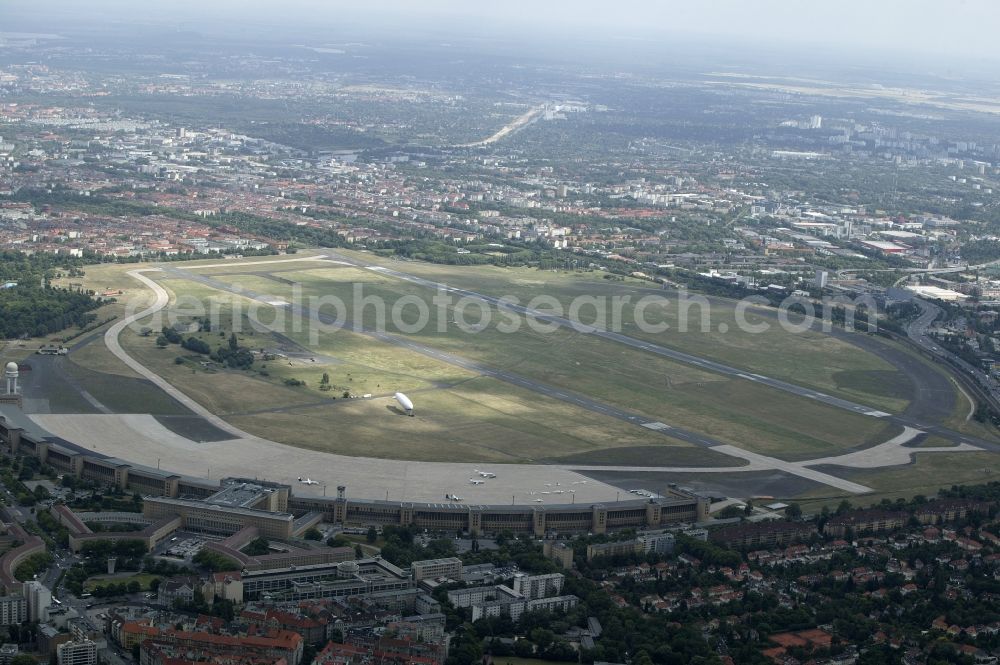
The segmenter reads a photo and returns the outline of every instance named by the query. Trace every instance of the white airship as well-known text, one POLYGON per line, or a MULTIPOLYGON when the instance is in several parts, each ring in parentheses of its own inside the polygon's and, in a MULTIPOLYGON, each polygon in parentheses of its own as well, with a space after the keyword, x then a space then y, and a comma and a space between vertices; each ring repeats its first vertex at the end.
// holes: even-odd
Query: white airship
POLYGON ((404 394, 400 392, 396 392, 394 396, 397 402, 404 410, 406 414, 412 417, 414 415, 413 411, 414 407, 412 401, 404 394))

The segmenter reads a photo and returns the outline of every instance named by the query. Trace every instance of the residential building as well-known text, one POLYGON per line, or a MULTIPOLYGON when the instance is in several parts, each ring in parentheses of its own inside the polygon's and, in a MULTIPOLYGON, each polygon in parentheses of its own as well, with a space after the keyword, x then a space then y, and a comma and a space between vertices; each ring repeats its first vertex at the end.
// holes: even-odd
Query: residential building
POLYGON ((797 522, 778 520, 774 521, 755 523, 743 523, 714 530, 709 533, 709 541, 728 547, 741 548, 781 545, 808 539, 817 533, 815 525, 805 522, 797 522))
POLYGON ((28 618, 30 621, 45 622, 48 617, 48 610, 52 603, 52 598, 51 591, 40 582, 32 580, 24 583, 22 588, 22 592, 27 603, 28 618))
POLYGON ((60 644, 56 647, 58 665, 96 665, 97 661, 97 646, 95 642, 85 639, 74 639, 74 640, 60 644))
POLYGON ((462 579, 462 560, 453 557, 428 560, 414 561, 411 566, 413 580, 418 583, 425 579, 433 579, 444 578, 458 581, 462 579))
POLYGON ((524 598, 531 600, 557 595, 561 592, 565 578, 563 574, 557 573, 542 575, 529 575, 521 573, 514 576, 513 585, 514 592, 524 598))
POLYGON ((5 626, 10 625, 20 624, 28 619, 27 602, 25 598, 19 595, 9 595, 0 597, 0 624, 5 626))

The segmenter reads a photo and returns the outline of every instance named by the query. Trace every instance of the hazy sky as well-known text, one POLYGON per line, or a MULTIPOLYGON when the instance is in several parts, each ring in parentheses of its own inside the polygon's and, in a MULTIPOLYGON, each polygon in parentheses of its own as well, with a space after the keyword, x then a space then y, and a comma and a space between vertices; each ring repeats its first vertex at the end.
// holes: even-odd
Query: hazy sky
POLYGON ((618 39, 638 38, 651 39, 682 35, 760 43, 886 51, 1000 59, 1000 42, 995 35, 1000 24, 1000 0, 680 0, 368 0, 350 2, 331 0, 0 0, 0 21, 6 11, 59 15, 64 10, 105 18, 142 19, 146 17, 180 21, 203 21, 235 27, 239 24, 301 24, 305 30, 348 24, 400 25, 443 32, 477 32, 515 38, 523 31, 563 38, 603 36, 618 39))

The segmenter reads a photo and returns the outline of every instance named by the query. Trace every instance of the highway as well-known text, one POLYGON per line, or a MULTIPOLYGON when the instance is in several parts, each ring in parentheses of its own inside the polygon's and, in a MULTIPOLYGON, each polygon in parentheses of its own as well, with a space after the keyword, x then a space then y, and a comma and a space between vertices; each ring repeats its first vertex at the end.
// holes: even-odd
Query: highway
POLYGON ((896 282, 897 285, 913 276, 923 275, 954 274, 965 272, 978 270, 1000 265, 1000 260, 996 260, 980 264, 967 264, 963 266, 953 266, 942 268, 932 267, 937 260, 931 262, 931 267, 923 268, 897 268, 877 269, 871 270, 860 268, 849 268, 836 271, 838 278, 844 278, 848 275, 854 274, 860 272, 873 272, 882 273, 889 272, 898 273, 907 273, 896 282))
POLYGON ((981 391, 988 397, 992 407, 1000 412, 1000 398, 996 383, 987 371, 966 361, 950 351, 942 347, 926 334, 931 324, 941 316, 943 310, 938 306, 904 291, 909 297, 909 301, 917 305, 921 310, 921 314, 915 319, 909 322, 906 327, 906 334, 909 339, 928 354, 951 366, 957 371, 962 372, 965 377, 975 382, 981 391))
POLYGON ((453 146, 459 148, 480 147, 487 146, 519 131, 536 121, 541 116, 546 106, 542 104, 532 108, 503 127, 492 135, 484 139, 477 141, 453 146))

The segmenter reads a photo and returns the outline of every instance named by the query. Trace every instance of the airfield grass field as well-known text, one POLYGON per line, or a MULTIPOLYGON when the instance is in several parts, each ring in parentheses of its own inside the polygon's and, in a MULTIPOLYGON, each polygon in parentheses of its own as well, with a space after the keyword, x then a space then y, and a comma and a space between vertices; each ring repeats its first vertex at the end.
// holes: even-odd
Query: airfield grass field
MULTIPOLYGON (((978 421, 970 415, 972 406, 969 400, 962 391, 958 391, 958 395, 955 407, 950 417, 941 423, 950 428, 965 434, 989 440, 1000 440, 1000 431, 986 423, 978 421)), ((955 379, 949 377, 950 382, 955 385, 955 379)))
MULTIPOLYGON (((810 458, 838 450, 874 443, 896 433, 877 420, 841 411, 820 403, 741 380, 735 380, 564 328, 545 334, 525 327, 509 335, 489 327, 470 333, 445 320, 445 332, 438 333, 437 311, 432 310, 429 322, 423 331, 407 335, 408 339, 494 367, 508 370, 553 386, 597 397, 605 402, 643 414, 648 418, 697 431, 750 450, 793 460, 810 458)), ((396 280, 355 268, 332 268, 321 270, 294 271, 281 274, 301 285, 303 295, 334 295, 349 302, 355 285, 364 279, 365 293, 392 302, 403 295, 426 295, 419 286, 404 283, 397 289, 396 280)), ((343 341, 355 337, 342 331, 320 335, 319 344, 310 347, 316 352, 341 357, 343 341)), ((256 290, 267 285, 266 294, 286 299, 291 298, 291 285, 277 283, 248 285, 247 276, 239 275, 240 284, 256 290)), ((368 308, 364 322, 367 327, 375 327, 375 308, 368 308)), ((215 278, 229 283, 229 276, 217 274, 215 278)), ((289 336, 306 341, 304 332, 289 336)), ((185 294, 187 287, 171 282, 185 294)), ((365 340, 367 346, 379 343, 365 340)))
POLYGON ((808 512, 818 511, 824 506, 834 507, 841 499, 846 498, 856 505, 865 506, 875 504, 885 499, 907 498, 919 494, 929 497, 935 496, 940 489, 963 484, 980 484, 996 481, 1000 473, 1000 454, 985 451, 981 452, 941 452, 916 454, 912 463, 898 466, 873 469, 841 469, 835 474, 873 488, 873 493, 859 497, 841 496, 827 488, 815 488, 795 498, 808 512))
POLYGON ((913 448, 919 448, 954 447, 958 445, 956 442, 933 435, 927 436, 917 443, 912 445, 913 448))
MULTIPOLYGON (((554 297, 565 307, 576 297, 610 298, 627 294, 633 301, 622 306, 622 332, 631 336, 815 389, 833 393, 885 410, 896 411, 906 407, 908 387, 905 377, 886 361, 853 345, 817 330, 791 332, 782 328, 770 309, 752 306, 746 310, 746 323, 753 325, 768 324, 766 332, 756 333, 741 329, 736 320, 735 302, 712 296, 708 309, 694 304, 687 309, 687 332, 682 331, 679 298, 674 292, 661 290, 648 281, 626 277, 621 282, 600 271, 560 271, 489 266, 461 267, 380 258, 370 253, 343 251, 345 255, 458 287, 494 296, 513 295, 525 303, 540 293, 554 297), (667 298, 667 306, 653 305, 645 308, 642 315, 648 323, 670 325, 665 332, 644 332, 636 325, 635 304, 643 295, 667 298), (707 315, 704 328, 701 317, 703 312, 707 315)), ((580 316, 584 323, 593 322, 593 308, 582 306, 580 316)), ((395 288, 402 288, 402 283, 397 281, 395 288)))
MULTIPOLYGON (((282 354, 247 371, 202 366, 206 358, 174 345, 158 350, 154 338, 127 329, 120 340, 127 351, 194 399, 239 428, 295 446, 352 455, 433 461, 512 462, 678 466, 740 466, 742 461, 466 370, 406 349, 345 330, 321 333, 312 345, 306 324, 299 332, 287 325, 282 334, 252 330, 245 316, 251 302, 164 271, 145 273, 177 297, 215 303, 225 322, 234 303, 240 303, 240 343, 252 349, 264 348, 282 354), (390 397, 399 389, 418 402, 417 418, 401 416, 390 397), (320 390, 323 373, 330 375, 330 390, 320 390), (305 385, 285 385, 292 378, 305 385)), ((444 333, 437 332, 436 308, 431 306, 428 326, 406 339, 589 397, 753 451, 792 461, 825 456, 876 444, 898 433, 898 428, 743 380, 733 379, 571 330, 538 333, 523 325, 517 333, 497 332, 498 310, 491 308, 494 325, 470 332, 459 329, 449 308, 444 333)), ((898 413, 907 407, 912 388, 906 376, 875 354, 820 332, 789 333, 776 326, 772 313, 749 310, 747 321, 772 323, 768 334, 745 333, 733 325, 733 306, 712 299, 711 332, 699 332, 696 312, 690 333, 676 332, 677 308, 646 308, 646 320, 670 322, 672 330, 652 336, 625 325, 624 333, 898 413), (718 333, 718 323, 730 323, 729 333, 718 333)), ((335 295, 350 303, 355 283, 391 304, 406 294, 429 300, 433 290, 367 270, 312 261, 274 263, 263 257, 260 265, 197 267, 225 261, 183 262, 174 266, 277 298, 335 295)), ((567 303, 575 296, 658 293, 648 282, 606 280, 602 273, 443 266, 354 255, 427 278, 493 295, 515 295, 524 302, 541 292, 567 303)), ((844 472, 881 493, 901 493, 936 479, 947 486, 984 468, 971 463, 980 453, 918 455, 916 464, 882 470, 844 472)), ((152 302, 150 291, 124 273, 145 265, 88 266, 83 288, 123 290, 120 301, 101 309, 121 315, 128 297, 152 302)), ((136 375, 108 352, 99 339, 74 350, 70 360, 88 371, 132 378, 136 375)), ((968 402, 959 394, 947 425, 976 436, 994 436, 992 429, 967 418, 968 402)), ((226 342, 232 323, 210 333, 191 333, 216 346, 226 342)), ((288 314, 286 309, 253 303, 263 322, 288 314)), ((476 321, 479 307, 469 306, 466 319, 476 321)), ((374 309, 365 312, 365 326, 373 326, 374 309)), ((406 308, 403 318, 412 322, 416 312, 406 308)), ((628 305, 622 311, 626 323, 633 315, 628 305)), ((946 444, 930 438, 923 446, 946 444)), ((84 384, 95 379, 80 372, 84 384)))
MULTIPOLYGON (((269 439, 301 447, 350 455, 434 461, 537 461, 540 453, 562 455, 607 445, 694 450, 682 442, 522 390, 502 386, 485 377, 457 376, 446 386, 439 386, 415 377, 396 374, 384 368, 347 363, 325 368, 303 360, 264 363, 268 376, 236 370, 207 370, 199 365, 197 355, 178 366, 172 349, 156 350, 147 338, 126 334, 123 346, 162 376, 202 404, 236 426, 269 439), (344 399, 339 386, 325 393, 317 389, 323 372, 347 378, 348 385, 356 387, 393 384, 393 389, 370 393, 373 397, 344 399), (394 388, 403 388, 422 404, 417 417, 404 417, 391 397, 394 388), (305 386, 288 387, 282 383, 286 377, 305 382, 305 386)), ((331 383, 344 382, 344 378, 331 379, 331 383)))
POLYGON ((139 378, 139 375, 126 365, 118 360, 107 348, 103 342, 103 328, 101 334, 92 341, 73 349, 71 357, 73 363, 91 370, 109 375, 130 378, 139 378))
MULTIPOLYGON (((700 307, 691 307, 691 331, 677 332, 678 307, 647 307, 643 315, 651 323, 669 323, 671 330, 656 334, 639 332, 631 323, 634 318, 634 303, 622 306, 624 333, 684 351, 836 394, 886 410, 898 411, 906 407, 908 386, 905 377, 885 361, 843 341, 815 331, 791 333, 779 328, 771 316, 763 316, 751 308, 746 315, 748 323, 771 323, 770 329, 764 334, 745 333, 734 324, 733 306, 712 298, 711 324, 706 332, 699 330, 700 307), (727 333, 718 332, 719 323, 729 323, 727 333)), ((663 294, 647 282, 628 278, 623 282, 604 279, 604 273, 580 271, 547 271, 528 268, 502 268, 491 266, 461 267, 382 259, 369 253, 338 250, 365 260, 382 264, 424 277, 494 295, 513 295, 525 302, 542 292, 566 303, 578 296, 611 297, 617 295, 632 295, 634 300, 646 294, 663 294)), ((402 295, 433 296, 429 289, 379 275, 369 270, 334 265, 302 255, 294 262, 287 262, 287 257, 262 257, 246 259, 260 264, 227 266, 224 259, 177 263, 177 267, 216 277, 232 284, 291 300, 293 293, 291 283, 301 283, 303 295, 351 295, 351 283, 363 284, 366 295, 377 293, 392 300, 402 295), (199 265, 221 266, 199 269, 199 265)), ((101 319, 123 314, 126 302, 151 302, 149 291, 125 273, 148 266, 132 264, 104 264, 86 267, 85 276, 64 280, 98 292, 122 290, 117 303, 98 310, 101 319)), ((205 301, 219 293, 207 288, 199 293, 192 283, 182 291, 205 301)), ((580 315, 586 322, 590 309, 583 307, 580 315)), ((457 336, 464 346, 472 335, 457 336)), ((475 319, 476 307, 472 307, 468 318, 475 319)), ((163 282, 156 272, 146 274, 163 282)))
POLYGON ((869 470, 854 470, 843 475, 853 480, 869 485, 880 494, 908 495, 923 489, 925 494, 935 493, 937 489, 955 484, 988 482, 995 479, 1000 472, 1000 453, 983 452, 916 454, 914 463, 898 467, 869 470))
MULTIPOLYGON (((610 355, 607 342, 567 330, 544 334, 525 331, 513 336, 487 330, 471 336, 452 326, 450 335, 425 339, 418 335, 412 337, 429 345, 588 395, 597 395, 609 402, 667 422, 692 428, 751 450, 798 459, 825 454, 832 450, 874 443, 894 433, 875 420, 836 411, 818 403, 740 381, 736 381, 626 348, 616 348, 617 355, 610 355), (824 429, 816 426, 824 421, 830 425, 824 429)), ((384 392, 386 384, 403 391, 420 389, 412 383, 416 377, 450 381, 460 379, 464 371, 408 351, 342 330, 320 336, 319 344, 310 346, 311 353, 377 369, 376 374, 346 367, 327 370, 335 389, 342 388, 345 373, 352 372, 351 393, 384 392), (405 381, 384 372, 388 370, 410 377, 405 381)), ((234 413, 219 401, 227 394, 243 395, 250 387, 242 385, 234 391, 225 387, 226 378, 218 377, 199 388, 180 387, 222 415, 234 413)), ((316 389, 322 370, 272 364, 267 369, 274 379, 297 378, 316 389)), ((160 281, 183 299, 219 297, 210 287, 171 277, 160 281)), ((381 279, 367 271, 344 268, 344 280, 335 282, 324 275, 317 278, 324 294, 330 294, 365 276, 381 279)), ((290 285, 277 284, 265 293, 279 298, 291 298, 290 285)), ((170 381, 183 381, 176 366, 155 367, 170 381)), ((270 322, 275 314, 269 306, 254 304, 261 319, 270 322)), ((615 445, 595 429, 590 439, 604 446, 615 445)), ((243 287, 256 287, 255 278, 239 275, 243 287)), ((309 334, 289 332, 288 336, 307 344, 309 334)), ((300 282, 305 294, 313 293, 309 279, 300 282)), ((275 397, 275 405, 290 406, 282 401, 288 394, 275 397)), ((247 426, 252 426, 267 419, 257 417, 247 426)), ((258 342, 242 342, 250 347, 258 346, 258 342)), ((498 391, 501 395, 510 387, 503 385, 498 391)))
MULTIPOLYGON (((682 450, 676 455, 661 451, 661 458, 702 464, 688 444, 551 399, 518 389, 432 359, 346 331, 336 333, 335 349, 320 347, 309 350, 315 355, 290 355, 257 363, 251 372, 203 366, 207 358, 173 345, 160 350, 154 338, 127 329, 121 337, 124 349, 207 408, 238 427, 276 441, 307 448, 350 455, 434 461, 538 461, 541 454, 558 456, 616 446, 657 450, 682 450), (402 389, 421 401, 418 417, 403 417, 391 396, 402 389), (320 390, 323 373, 330 377, 330 391, 320 390), (305 385, 285 385, 293 379, 305 385)), ((242 319, 238 340, 248 348, 289 349, 289 340, 280 335, 251 331, 249 320, 242 319)), ((209 297, 211 288, 167 278, 162 283, 184 295, 209 297)), ((215 346, 225 343, 230 330, 207 333, 189 333, 215 346)), ((264 305, 262 318, 270 319, 274 309, 264 305)), ((716 464, 731 458, 716 454, 716 464)))
POLYGON ((610 456, 619 448, 644 451, 645 459, 672 460, 674 464, 727 465, 740 460, 711 453, 642 429, 512 387, 501 385, 486 376, 469 380, 456 388, 422 391, 413 396, 422 405, 413 419, 402 414, 389 395, 370 399, 337 400, 334 404, 228 417, 234 425, 266 437, 301 447, 351 455, 427 461, 458 461, 512 463, 533 463, 585 451, 608 451, 610 456))

